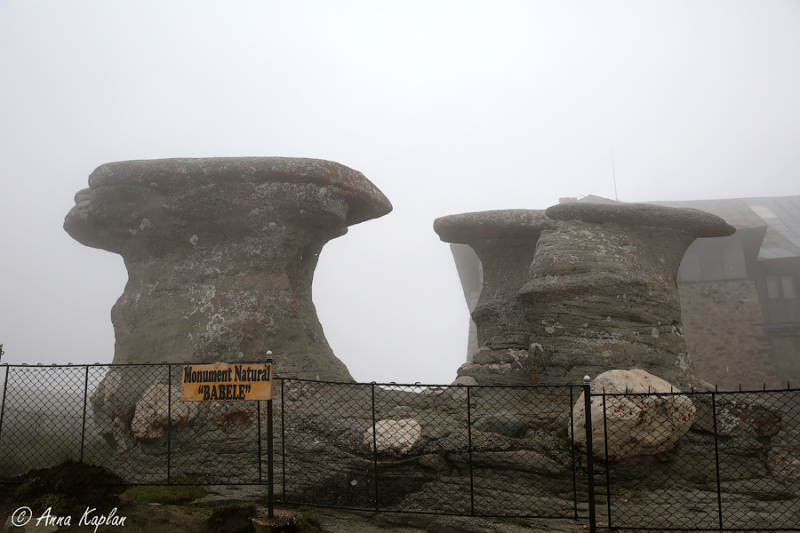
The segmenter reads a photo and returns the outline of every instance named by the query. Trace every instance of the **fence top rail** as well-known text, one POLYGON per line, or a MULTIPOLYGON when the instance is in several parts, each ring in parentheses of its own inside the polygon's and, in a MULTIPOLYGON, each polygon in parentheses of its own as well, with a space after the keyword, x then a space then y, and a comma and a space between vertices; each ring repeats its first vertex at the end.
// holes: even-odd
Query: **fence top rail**
POLYGON ((18 364, 0 363, 0 367, 19 368, 71 368, 94 367, 124 367, 147 366, 191 366, 208 365, 217 363, 228 364, 259 364, 275 362, 269 358, 264 360, 244 361, 236 361, 232 362, 222 361, 194 362, 166 363, 145 362, 141 363, 81 363, 75 364, 71 363, 63 364, 45 364, 41 363, 31 364, 24 363, 18 364))
POLYGON ((625 397, 630 396, 634 397, 651 396, 669 396, 730 395, 756 394, 773 393, 800 392, 800 388, 788 388, 771 389, 761 388, 763 389, 741 390, 723 390, 703 391, 697 390, 689 391, 653 392, 604 392, 606 391, 591 392, 591 397, 625 397))
MULTIPOLYGON (((478 385, 453 384, 395 383, 328 381, 282 376, 275 372, 274 381, 318 383, 357 386, 373 385, 378 387, 399 390, 407 388, 423 388, 427 390, 456 388, 489 389, 493 388, 512 389, 547 389, 570 388, 583 388, 586 383, 562 384, 509 385, 478 385)), ((127 367, 208 365, 216 363, 231 364, 260 364, 273 362, 272 358, 268 359, 243 361, 218 361, 162 363, 147 362, 141 363, 84 363, 48 364, 38 363, 34 364, 20 363, 16 364, 0 363, 0 367, 13 368, 40 369, 50 368, 127 367)), ((668 396, 691 395, 734 394, 752 394, 765 393, 796 392, 800 391, 799 387, 792 388, 788 381, 786 388, 771 388, 727 390, 699 390, 660 392, 616 392, 592 391, 590 396, 605 396, 609 397, 626 396, 668 396)))
MULTIPOLYGON (((355 386, 375 386, 384 388, 400 390, 408 388, 425 388, 426 390, 439 389, 443 390, 455 388, 489 389, 494 388, 527 390, 532 389, 584 388, 584 383, 579 383, 516 385, 494 385, 436 384, 416 382, 415 383, 336 381, 328 381, 294 377, 282 376, 275 372, 274 379, 276 381, 317 383, 355 386)), ((226 361, 159 363, 148 362, 140 363, 90 363, 44 364, 40 363, 34 364, 23 363, 19 364, 0 363, 0 367, 34 369, 57 368, 71 368, 102 367, 108 368, 123 367, 195 366, 213 364, 218 362, 225 364, 262 364, 273 360, 256 360, 254 361, 238 361, 230 362, 226 361)))
POLYGON ((435 389, 439 389, 444 390, 456 388, 487 389, 495 388, 512 389, 546 389, 583 387, 583 384, 552 384, 522 385, 480 385, 452 384, 433 384, 417 382, 413 383, 379 382, 356 382, 328 381, 291 377, 283 377, 276 375, 275 379, 286 381, 344 385, 359 386, 375 386, 392 390, 401 390, 407 388, 424 388, 428 390, 435 389))

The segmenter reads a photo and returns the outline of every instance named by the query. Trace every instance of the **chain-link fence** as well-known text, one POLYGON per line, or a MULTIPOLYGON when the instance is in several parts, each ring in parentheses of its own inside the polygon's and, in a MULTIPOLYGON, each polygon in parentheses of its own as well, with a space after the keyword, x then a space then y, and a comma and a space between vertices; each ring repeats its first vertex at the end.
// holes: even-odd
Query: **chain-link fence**
POLYGON ((595 470, 607 488, 606 501, 609 527, 620 529, 708 530, 733 531, 766 530, 795 531, 800 529, 800 391, 787 389, 749 392, 687 392, 659 394, 594 394, 593 398, 603 408, 602 442, 594 456, 602 459, 595 470))
POLYGON ((113 455, 113 449, 105 443, 98 431, 88 403, 88 395, 102 378, 107 368, 86 366, 5 366, 0 415, 0 475, 4 477, 18 475, 33 469, 50 467, 68 460, 95 462, 101 464, 108 463, 113 455))
POLYGON ((281 411, 283 434, 282 484, 284 501, 382 511, 498 516, 579 517, 577 464, 570 437, 570 404, 574 395, 572 387, 444 387, 417 385, 339 384, 285 379, 281 411))
POLYGON ((130 484, 178 483, 182 480, 204 484, 261 484, 265 482, 262 466, 266 464, 266 431, 262 432, 261 418, 268 415, 266 402, 180 402, 182 365, 140 365, 57 365, 47 366, 7 365, 0 414, 0 477, 7 478, 35 469, 46 468, 71 460, 108 467, 130 484))
POLYGON ((590 410, 601 417, 581 417, 580 408, 589 385, 537 386, 453 386, 340 383, 276 378, 272 402, 180 402, 182 365, 5 366, 0 410, 0 477, 8 481, 31 470, 54 466, 69 459, 110 468, 130 484, 243 484, 268 486, 271 458, 276 502, 376 511, 482 516, 579 518, 621 529, 678 530, 800 530, 800 391, 718 392, 685 392, 670 394, 589 394, 590 410), (275 424, 271 441, 267 425, 275 424))

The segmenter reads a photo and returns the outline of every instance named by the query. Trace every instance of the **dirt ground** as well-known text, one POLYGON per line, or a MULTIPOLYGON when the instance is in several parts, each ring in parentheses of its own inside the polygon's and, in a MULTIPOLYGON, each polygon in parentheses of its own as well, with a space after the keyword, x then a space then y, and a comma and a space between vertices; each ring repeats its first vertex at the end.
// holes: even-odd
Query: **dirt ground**
POLYGON ((296 533, 463 533, 588 532, 588 526, 574 520, 493 520, 477 518, 383 513, 364 513, 325 509, 275 507, 276 521, 268 521, 264 487, 228 486, 207 487, 207 495, 192 502, 181 505, 165 505, 132 501, 118 497, 126 488, 120 479, 102 468, 73 463, 67 463, 51 469, 30 472, 24 478, 0 485, 0 522, 8 526, 13 519, 19 520, 22 507, 29 507, 32 526, 51 507, 50 519, 56 523, 60 517, 63 526, 58 531, 83 532, 166 533, 244 533, 254 531, 251 518, 255 520, 257 533, 259 523, 270 524, 272 529, 264 527, 261 531, 296 533), (111 523, 103 523, 103 516, 111 523), (82 520, 89 525, 78 525, 82 520), (65 528, 67 516, 70 524, 65 528))
MULTIPOLYGON (((416 533, 490 533, 588 532, 588 527, 571 520, 520 520, 513 522, 505 522, 463 517, 440 517, 396 515, 373 515, 326 509, 314 509, 309 512, 303 512, 278 508, 275 513, 277 517, 310 515, 313 521, 311 526, 301 530, 285 530, 306 533, 416 533)), ((133 533, 192 533, 222 531, 209 525, 206 517, 189 514, 178 509, 127 501, 118 504, 116 517, 125 517, 124 526, 108 526, 97 531, 133 533)), ((78 533, 95 532, 94 525, 76 526, 81 514, 77 513, 72 516, 72 527, 58 529, 78 533)), ((1 515, 4 521, 12 514, 15 508, 2 506, 1 515)), ((267 512, 265 508, 258 508, 258 515, 265 519, 267 512)), ((111 509, 98 511, 108 514, 111 509)))

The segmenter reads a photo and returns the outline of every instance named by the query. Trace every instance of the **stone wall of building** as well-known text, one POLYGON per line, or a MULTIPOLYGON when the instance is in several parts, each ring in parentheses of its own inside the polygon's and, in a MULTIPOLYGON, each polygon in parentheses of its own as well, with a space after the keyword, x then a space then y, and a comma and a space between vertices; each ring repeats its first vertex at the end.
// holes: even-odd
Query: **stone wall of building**
POLYGON ((713 282, 685 283, 679 285, 684 336, 689 354, 699 378, 719 386, 720 390, 738 388, 740 384, 745 388, 761 388, 766 382, 767 388, 786 385, 772 361, 770 345, 764 330, 765 326, 754 281, 745 279, 713 282))
POLYGON ((780 388, 785 387, 788 383, 792 387, 797 387, 800 383, 800 330, 796 328, 793 330, 778 330, 768 331, 770 345, 774 363, 780 379, 780 388))

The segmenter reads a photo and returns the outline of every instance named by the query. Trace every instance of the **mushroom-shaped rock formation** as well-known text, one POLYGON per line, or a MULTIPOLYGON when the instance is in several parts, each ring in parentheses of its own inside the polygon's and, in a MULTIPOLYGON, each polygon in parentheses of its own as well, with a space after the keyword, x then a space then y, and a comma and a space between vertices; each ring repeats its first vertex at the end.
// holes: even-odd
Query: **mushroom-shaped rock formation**
POLYGON ((117 162, 101 165, 89 176, 89 187, 76 194, 76 204, 65 218, 64 229, 81 244, 121 254, 129 274, 127 286, 111 312, 116 336, 115 363, 258 360, 269 348, 275 355, 276 372, 281 375, 330 380, 352 380, 346 366, 334 356, 324 336, 312 299, 312 281, 319 254, 326 242, 347 232, 347 226, 390 213, 392 204, 362 173, 334 162, 302 158, 240 158, 174 159, 117 162))
POLYGON ((515 385, 536 383, 538 374, 528 357, 529 335, 521 304, 515 299, 518 291, 529 279, 529 269, 540 233, 545 229, 555 227, 556 223, 546 217, 543 211, 527 210, 501 210, 459 214, 439 218, 434 223, 434 229, 443 241, 469 245, 479 257, 483 271, 483 282, 479 300, 471 315, 477 327, 479 349, 472 361, 465 364, 458 370, 458 376, 472 376, 482 385, 505 384, 515 385))
POLYGON ((700 386, 688 357, 682 332, 677 277, 678 268, 686 249, 697 237, 715 237, 733 234, 736 230, 721 218, 693 209, 680 209, 644 204, 561 204, 546 209, 545 215, 561 223, 542 233, 530 271, 530 279, 518 294, 530 332, 531 350, 541 354, 544 381, 550 383, 579 382, 585 374, 596 375, 611 369, 644 369, 685 390, 700 386))

